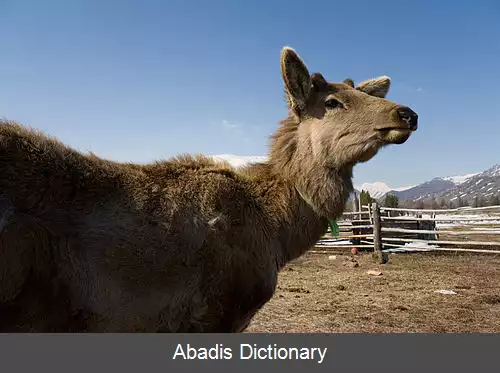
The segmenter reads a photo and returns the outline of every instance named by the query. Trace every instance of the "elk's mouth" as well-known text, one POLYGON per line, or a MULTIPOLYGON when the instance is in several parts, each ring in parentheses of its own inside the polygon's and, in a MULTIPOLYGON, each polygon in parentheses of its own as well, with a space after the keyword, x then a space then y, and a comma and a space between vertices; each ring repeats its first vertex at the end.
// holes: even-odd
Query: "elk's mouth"
POLYGON ((378 129, 377 130, 381 136, 382 140, 386 143, 391 144, 402 144, 407 141, 410 136, 416 129, 405 128, 399 127, 387 127, 378 129))

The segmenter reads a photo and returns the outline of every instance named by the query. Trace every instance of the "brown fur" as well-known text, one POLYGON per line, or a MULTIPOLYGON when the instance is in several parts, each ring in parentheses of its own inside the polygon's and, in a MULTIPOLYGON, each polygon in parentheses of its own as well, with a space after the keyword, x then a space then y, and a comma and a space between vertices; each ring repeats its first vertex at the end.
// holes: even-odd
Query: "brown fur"
POLYGON ((382 98, 388 90, 390 81, 385 78, 363 83, 355 88, 351 84, 327 83, 320 74, 309 75, 306 66, 291 48, 283 48, 281 66, 290 113, 273 136, 268 162, 252 165, 239 170, 202 156, 184 156, 147 165, 122 164, 79 153, 52 138, 13 122, 1 121, 0 129, 0 332, 57 332, 78 331, 101 332, 236 332, 244 330, 254 315, 273 295, 279 270, 288 262, 306 252, 326 232, 327 218, 339 218, 351 189, 352 167, 372 158, 383 145, 405 142, 411 133, 394 112, 399 106, 382 98), (344 104, 341 108, 325 108, 325 101, 334 97, 344 104))

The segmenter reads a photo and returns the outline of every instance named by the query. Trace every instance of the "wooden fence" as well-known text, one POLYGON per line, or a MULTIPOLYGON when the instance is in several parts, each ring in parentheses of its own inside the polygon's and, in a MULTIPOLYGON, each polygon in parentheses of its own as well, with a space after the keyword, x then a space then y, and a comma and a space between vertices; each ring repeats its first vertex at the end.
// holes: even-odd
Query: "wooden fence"
POLYGON ((418 252, 439 251, 470 252, 494 254, 500 254, 500 206, 481 207, 479 208, 465 207, 454 209, 412 209, 381 207, 376 203, 366 206, 359 206, 359 211, 345 212, 338 222, 340 234, 335 238, 330 231, 315 245, 313 252, 320 253, 328 253, 334 250, 355 248, 361 251, 368 250, 377 253, 382 263, 387 262, 387 252, 418 252))

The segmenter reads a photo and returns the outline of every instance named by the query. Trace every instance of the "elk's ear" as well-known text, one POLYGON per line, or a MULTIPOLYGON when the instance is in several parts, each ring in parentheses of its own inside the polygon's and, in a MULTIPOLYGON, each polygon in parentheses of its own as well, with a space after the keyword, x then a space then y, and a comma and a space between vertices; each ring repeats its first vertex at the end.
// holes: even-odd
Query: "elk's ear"
POLYGON ((390 88, 391 80, 388 76, 383 76, 376 78, 360 83, 356 89, 368 94, 376 97, 385 98, 390 88))
POLYGON ((304 63, 293 49, 289 47, 284 47, 281 52, 281 62, 280 64, 282 77, 284 82, 286 96, 290 108, 295 114, 300 115, 306 108, 307 101, 310 94, 312 82, 307 68, 304 63))

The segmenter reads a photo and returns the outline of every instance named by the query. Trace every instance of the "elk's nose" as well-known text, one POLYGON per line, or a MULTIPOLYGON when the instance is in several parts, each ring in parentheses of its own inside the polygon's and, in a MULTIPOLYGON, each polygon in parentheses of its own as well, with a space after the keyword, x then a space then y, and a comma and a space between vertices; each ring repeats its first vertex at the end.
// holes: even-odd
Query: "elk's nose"
POLYGON ((400 119, 408 124, 409 129, 414 130, 418 129, 417 128, 418 120, 418 115, 412 110, 408 107, 400 107, 397 109, 397 113, 400 119))

